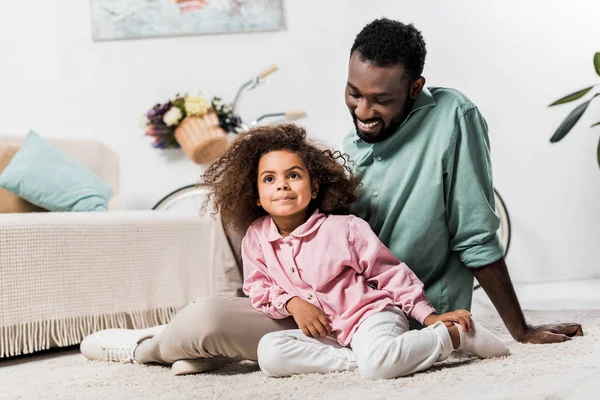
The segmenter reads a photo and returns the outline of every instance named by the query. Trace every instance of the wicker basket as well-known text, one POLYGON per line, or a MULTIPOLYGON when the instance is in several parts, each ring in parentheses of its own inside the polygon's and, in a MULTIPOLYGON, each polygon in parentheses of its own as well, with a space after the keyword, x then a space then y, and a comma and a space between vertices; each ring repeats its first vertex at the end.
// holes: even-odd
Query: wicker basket
POLYGON ((212 108, 206 115, 199 117, 186 117, 176 129, 174 134, 177 141, 191 160, 198 164, 207 164, 215 160, 225 152, 228 146, 228 139, 226 134, 219 126, 219 121, 215 112, 212 108))

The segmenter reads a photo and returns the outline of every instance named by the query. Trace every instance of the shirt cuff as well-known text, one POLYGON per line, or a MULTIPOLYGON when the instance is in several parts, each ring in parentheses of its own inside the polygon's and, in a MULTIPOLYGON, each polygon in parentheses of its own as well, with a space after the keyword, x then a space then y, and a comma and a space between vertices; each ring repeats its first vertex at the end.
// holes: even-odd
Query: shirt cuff
POLYGON ((287 302, 293 297, 297 297, 294 295, 285 293, 277 297, 276 297, 272 303, 274 305, 278 312, 285 316, 291 316, 286 307, 287 302))
POLYGON ((433 307, 428 300, 422 300, 414 306, 411 311, 409 316, 418 321, 419 323, 424 324, 424 320, 430 315, 436 311, 433 307))
POLYGON ((501 241, 496 233, 491 240, 486 243, 469 247, 459 253, 461 260, 467 267, 476 268, 488 265, 500 259, 504 255, 504 250, 501 241))

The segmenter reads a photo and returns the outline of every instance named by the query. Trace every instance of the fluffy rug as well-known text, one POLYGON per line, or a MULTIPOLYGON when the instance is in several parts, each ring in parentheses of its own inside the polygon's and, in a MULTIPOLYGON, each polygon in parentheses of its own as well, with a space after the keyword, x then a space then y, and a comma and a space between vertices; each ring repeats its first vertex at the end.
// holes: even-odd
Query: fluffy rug
POLYGON ((493 315, 479 317, 478 321, 496 333, 508 343, 512 353, 508 358, 482 360, 453 356, 426 372, 393 380, 365 381, 356 372, 300 376, 279 379, 269 378, 262 374, 255 363, 247 362, 238 363, 211 373, 180 377, 173 376, 168 368, 160 366, 89 362, 74 349, 8 360, 0 360, 0 399, 96 399, 100 398, 121 399, 302 399, 445 399, 583 399, 598 398, 600 390, 600 310, 578 311, 525 312, 530 323, 577 321, 583 325, 586 336, 559 345, 523 345, 511 339, 497 316, 493 315))

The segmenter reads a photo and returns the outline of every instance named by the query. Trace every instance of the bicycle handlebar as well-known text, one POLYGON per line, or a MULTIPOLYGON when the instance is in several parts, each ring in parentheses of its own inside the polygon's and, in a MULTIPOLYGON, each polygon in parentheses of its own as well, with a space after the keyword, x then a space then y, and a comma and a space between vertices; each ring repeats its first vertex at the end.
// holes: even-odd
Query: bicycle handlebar
POLYGON ((258 74, 258 78, 262 79, 266 77, 274 72, 275 72, 280 68, 276 65, 270 65, 258 74))
POLYGON ((295 119, 300 118, 306 115, 306 112, 301 110, 298 110, 294 111, 289 111, 285 113, 285 117, 289 119, 295 119))

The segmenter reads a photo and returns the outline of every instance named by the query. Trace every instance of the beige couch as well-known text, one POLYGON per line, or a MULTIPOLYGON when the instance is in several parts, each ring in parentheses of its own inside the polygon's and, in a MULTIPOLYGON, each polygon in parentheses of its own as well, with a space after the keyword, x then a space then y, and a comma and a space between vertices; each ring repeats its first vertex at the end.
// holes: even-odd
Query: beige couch
MULTIPOLYGON (((219 221, 213 221, 210 216, 186 215, 163 211, 115 211, 116 204, 113 200, 110 212, 84 213, 40 212, 0 213, 0 357, 25 354, 58 346, 76 345, 87 335, 98 330, 113 327, 146 327, 168 322, 177 310, 197 297, 225 292, 233 294, 242 282, 235 259, 219 221)), ((112 187, 117 199, 119 191, 119 161, 117 155, 103 144, 89 141, 53 140, 55 144, 106 181, 112 187)), ((11 137, 0 137, 0 159, 10 159, 9 151, 15 152, 22 140, 11 137)), ((14 200, 10 195, 0 192, 0 206, 14 200)))

